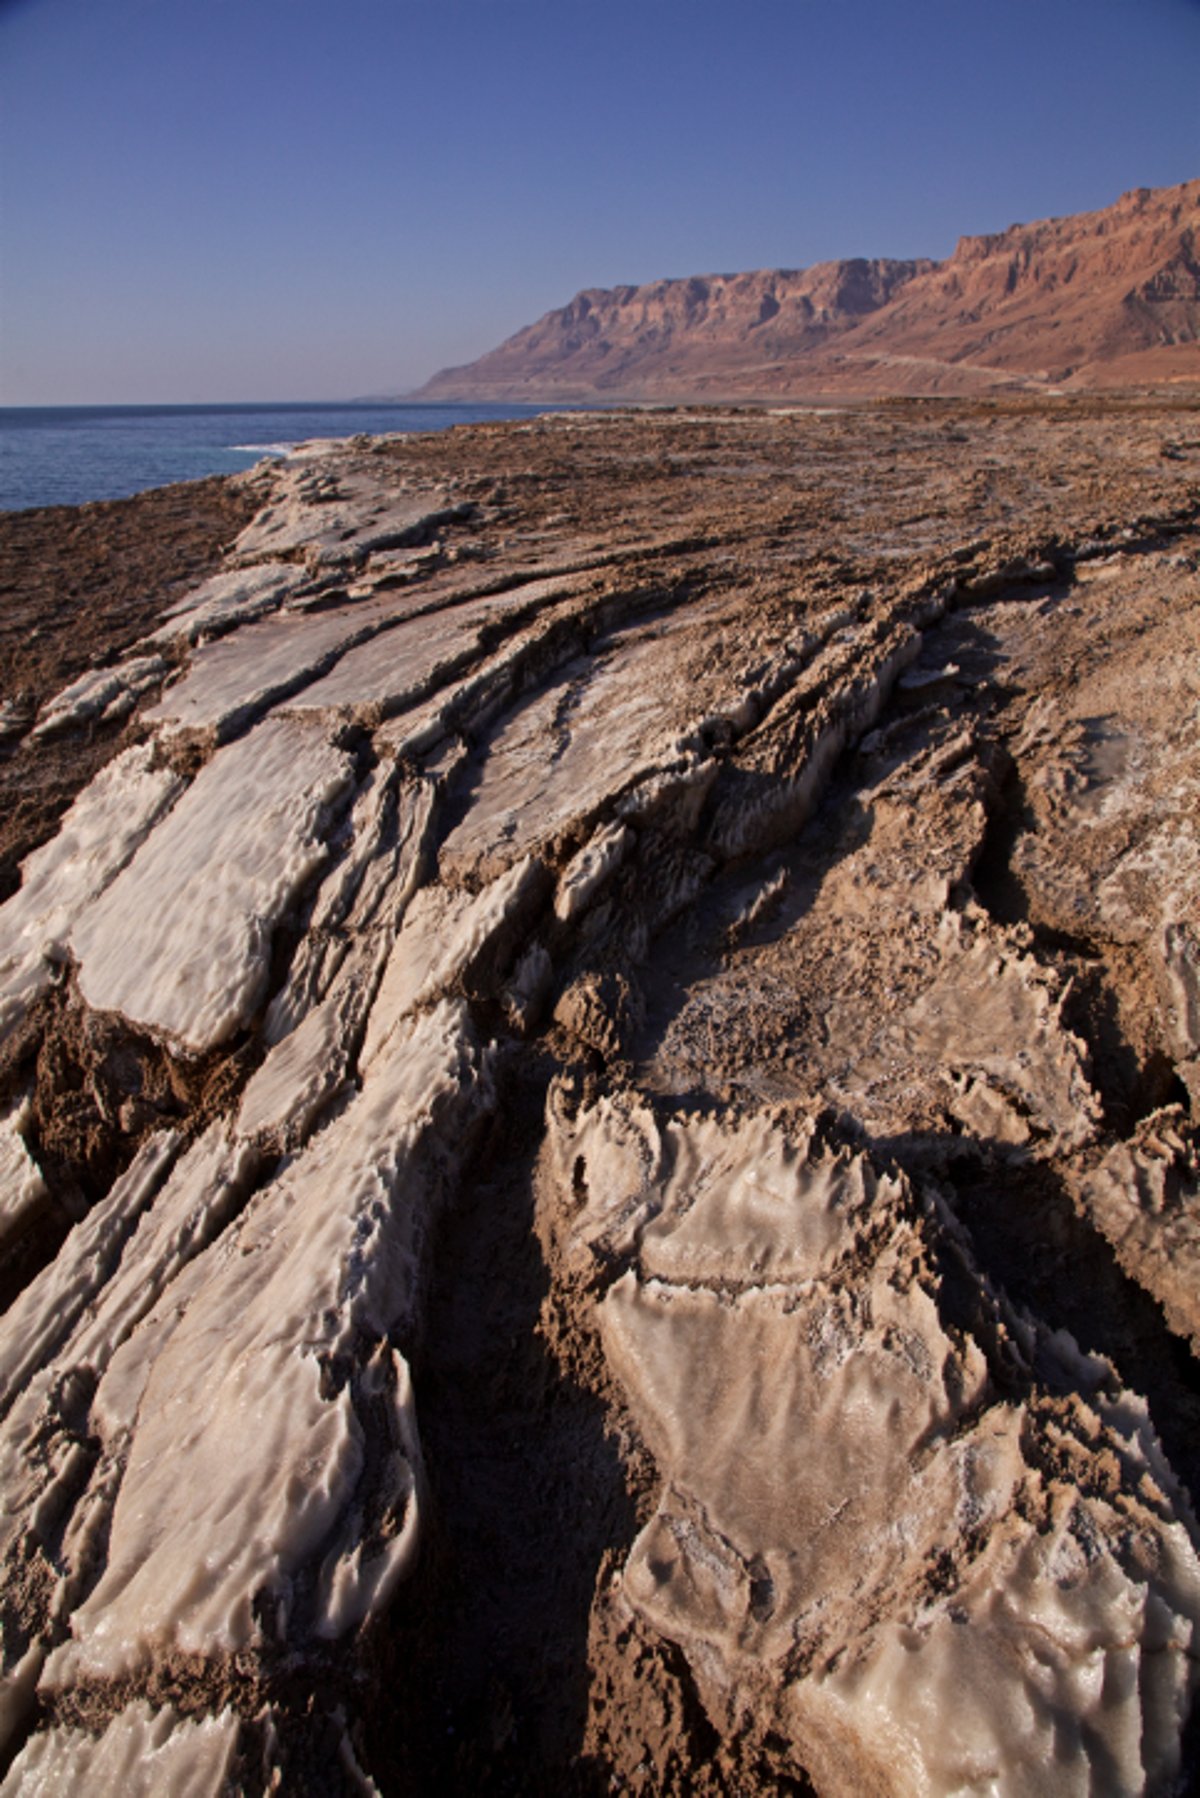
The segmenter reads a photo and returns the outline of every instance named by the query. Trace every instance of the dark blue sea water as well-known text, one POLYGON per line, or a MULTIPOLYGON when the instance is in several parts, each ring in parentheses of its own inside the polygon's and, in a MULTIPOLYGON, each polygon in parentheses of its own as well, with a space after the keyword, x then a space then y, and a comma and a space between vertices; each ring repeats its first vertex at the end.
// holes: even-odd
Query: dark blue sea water
POLYGON ((0 408, 0 510, 120 498, 150 487, 245 469, 264 456, 309 438, 444 429, 456 424, 535 415, 537 407, 381 404, 297 404, 0 408))

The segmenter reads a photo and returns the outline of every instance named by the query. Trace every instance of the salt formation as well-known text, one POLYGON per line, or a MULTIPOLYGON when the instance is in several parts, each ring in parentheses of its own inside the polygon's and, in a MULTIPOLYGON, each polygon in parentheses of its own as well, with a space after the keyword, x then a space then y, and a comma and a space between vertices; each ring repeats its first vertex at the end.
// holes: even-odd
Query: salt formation
POLYGON ((131 713, 139 696, 162 681, 169 667, 160 656, 133 657, 111 669, 100 669, 75 681, 44 708, 33 732, 34 738, 43 738, 94 721, 109 723, 118 721, 131 713))
POLYGON ((140 1701, 118 1715, 97 1740, 82 1730, 60 1730, 33 1739, 17 1759, 0 1791, 35 1798, 63 1791, 67 1786, 99 1792, 123 1792, 131 1798, 147 1798, 168 1791, 180 1798, 213 1798, 229 1789, 239 1731, 237 1718, 228 1711, 199 1722, 183 1720, 168 1706, 154 1714, 146 1703, 140 1701))
POLYGON ((397 1039, 373 1069, 361 1095, 288 1171, 253 1200, 237 1226, 194 1265, 178 1299, 168 1290, 143 1327, 149 1346, 133 1365, 136 1339, 128 1340, 97 1388, 91 1419, 110 1453, 123 1433, 131 1433, 100 1581, 72 1618, 72 1640, 52 1656, 45 1678, 53 1685, 83 1678, 116 1678, 168 1651, 213 1657, 245 1650, 257 1641, 341 1635, 386 1600, 415 1548, 421 1471, 408 1369, 388 1333, 410 1333, 420 1291, 421 1261, 443 1187, 470 1138, 469 1124, 483 1094, 465 1018, 448 1006, 397 1039), (363 1420, 368 1416, 385 1437, 368 1455, 363 1420))
POLYGON ((42 1174, 29 1150, 26 1135, 30 1121, 30 1106, 27 1097, 11 1105, 0 1118, 0 1249, 5 1246, 25 1229, 31 1216, 39 1210, 47 1190, 42 1174))
POLYGON ((170 1036, 194 1052, 220 1044, 249 1019, 265 992, 273 931, 326 856, 322 839, 328 815, 350 785, 350 761, 317 731, 275 720, 218 754, 199 775, 165 829, 154 837, 77 927, 72 938, 85 999, 97 1009, 119 1011, 131 1021, 170 1036), (145 919, 131 954, 129 917, 145 919))
POLYGON ((315 443, 316 455, 300 453, 288 459, 280 473, 275 495, 233 545, 235 562, 257 563, 268 557, 300 552, 309 564, 319 566, 361 562, 369 552, 394 547, 420 538, 454 514, 456 508, 438 490, 396 496, 370 474, 345 463, 333 473, 315 443))
POLYGON ((167 622, 149 640, 167 643, 194 642, 246 624, 284 604, 290 598, 306 591, 312 585, 304 571, 289 562, 262 562, 246 568, 231 570, 211 577, 167 609, 167 622))
POLYGON ((52 985, 55 964, 64 959, 73 923, 127 862, 154 823, 180 794, 184 783, 168 768, 155 766, 151 750, 131 747, 113 760, 70 808, 59 834, 25 862, 21 889, 4 909, 4 932, 0 955, 0 1027, 9 1030, 52 985))
POLYGON ((828 1790, 948 1794, 1000 1779, 1013 1792, 1043 1791, 1050 1764, 1058 1791, 1090 1792, 1100 1745, 1113 1791, 1160 1785, 1177 1770, 1177 1726, 1195 1676, 1190 1652, 1200 1617, 1200 1558, 1194 1520, 1163 1515, 1162 1488, 1174 1484, 1153 1436, 1127 1395, 1099 1395, 1106 1367, 1078 1368, 1089 1391, 1066 1410, 1035 1389, 1016 1407, 990 1392, 985 1355, 943 1325, 924 1221, 901 1182, 877 1179, 865 1161, 819 1153, 786 1122, 755 1117, 736 1127, 680 1117, 661 1131, 646 1110, 626 1116, 604 1109, 555 1126, 553 1160, 588 1197, 571 1233, 586 1242, 606 1275, 629 1260, 599 1305, 606 1352, 630 1394, 664 1479, 659 1508, 634 1545, 623 1579, 629 1602, 688 1655, 715 1710, 776 1705, 828 1790), (1061 1493, 1042 1471, 1053 1453, 1124 1458, 1149 1484, 1113 1493, 1061 1493))
POLYGON ((177 731, 205 732, 222 741, 237 734, 263 714, 273 702, 287 697, 329 667, 347 649, 367 639, 388 622, 386 609, 364 604, 313 615, 283 613, 247 626, 244 635, 226 636, 198 648, 184 677, 167 690, 149 717, 170 723, 177 731))
POLYGON ((68 683, 76 659, 19 714, 31 791, 85 745, 100 772, 56 800, 0 916, 0 1516, 2 1792, 504 1789, 922 1794, 1175 1793, 1198 1771, 1188 1720, 1200 1672, 1196 1116, 1200 1084, 1200 855, 1196 843, 1200 516, 1186 429, 1165 401, 1113 417, 1050 399, 1013 408, 557 417, 436 437, 314 446, 245 477, 260 509, 218 566, 68 683))
POLYGON ((1116 1146, 1078 1181, 1078 1199, 1083 1211, 1113 1245, 1122 1268, 1160 1303, 1171 1328, 1191 1341, 1194 1350, 1200 1353, 1200 1179, 1194 1138, 1177 1107, 1146 1118, 1131 1141, 1116 1146))

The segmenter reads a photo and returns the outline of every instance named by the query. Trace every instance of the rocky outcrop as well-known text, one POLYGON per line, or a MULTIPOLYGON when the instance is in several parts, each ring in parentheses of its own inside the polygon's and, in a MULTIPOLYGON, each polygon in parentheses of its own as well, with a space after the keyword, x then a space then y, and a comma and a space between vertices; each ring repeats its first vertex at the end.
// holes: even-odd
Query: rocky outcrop
POLYGON ((740 398, 900 392, 958 394, 1055 384, 1087 388, 1200 377, 1200 181, 1160 190, 1135 190, 1104 211, 1022 225, 988 236, 963 238, 947 262, 846 260, 801 270, 769 270, 585 291, 470 365, 440 372, 419 391, 422 399, 535 400, 740 398))
MULTIPOLYGON (((1200 1415, 1194 1362, 1200 933, 1195 648, 1200 622, 1200 433, 1188 407, 1067 401, 981 408, 561 417, 428 439, 323 446, 254 476, 263 504, 227 557, 103 672, 131 717, 0 913, 0 1471, 0 1706, 6 1792, 524 1789, 850 1794, 1178 1792, 1198 1769, 1188 1722, 1200 1673, 1200 1415)), ((96 728, 92 686, 77 681, 27 720, 10 765, 31 768, 96 728)))

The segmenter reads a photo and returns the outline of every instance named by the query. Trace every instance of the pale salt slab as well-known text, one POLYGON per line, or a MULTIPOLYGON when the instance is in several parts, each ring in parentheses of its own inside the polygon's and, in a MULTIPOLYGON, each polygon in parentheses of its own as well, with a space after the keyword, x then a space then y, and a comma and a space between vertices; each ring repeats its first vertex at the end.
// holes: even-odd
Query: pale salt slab
MULTIPOLYGON (((971 937, 956 914, 947 914, 938 933, 944 962, 927 989, 882 1039, 881 1055, 901 1054, 959 1080, 948 1107, 973 1127, 989 1129, 1002 1140, 1021 1141, 1020 1125, 1027 1119, 1055 1150, 1080 1148, 1094 1133, 1100 1117, 1100 1104, 1086 1079, 1086 1045, 1066 1029, 1061 1016, 1064 995, 1052 987, 1036 960, 982 933, 971 937)), ((869 1080, 875 1065, 863 1063, 853 1080, 869 1080)))
POLYGON ((473 602, 422 611, 373 640, 348 651, 330 672, 289 702, 289 710, 329 709, 382 717, 411 704, 470 665, 485 645, 490 628, 571 595, 590 583, 585 579, 535 581, 473 602))
POLYGON ((32 1114, 28 1098, 23 1098, 0 1113, 0 1247, 20 1234, 42 1205, 48 1191, 41 1171, 29 1150, 26 1135, 32 1114))
POLYGON ((165 677, 169 666, 159 655, 132 658, 111 668, 94 670, 80 677, 44 706, 32 736, 41 739, 93 721, 114 722, 127 715, 133 708, 139 696, 165 677))
MULTIPOLYGON (((446 1004, 394 1035, 352 1104, 250 1205, 239 1223, 194 1264, 179 1321, 164 1326, 138 1407, 100 1581, 72 1618, 72 1639, 50 1658, 44 1679, 54 1689, 82 1678, 114 1679, 172 1651, 216 1657, 291 1634, 296 1573, 307 1567, 314 1576, 295 1627, 303 1634, 337 1636, 383 1605, 411 1560, 417 1529, 420 1465, 412 1396, 405 1362, 389 1344, 416 1327, 429 1236, 439 1204, 455 1177, 491 1087, 472 1042, 465 1006, 446 1004), (368 1457, 360 1408, 367 1408, 378 1453, 368 1457)), ((94 1417, 103 1416, 103 1383, 94 1417)))
POLYGON ((64 817, 56 837, 24 860, 21 887, 0 909, 0 1035, 12 1028, 31 1004, 50 987, 53 974, 47 960, 63 959, 73 924, 92 898, 103 891, 128 861, 156 821, 183 790, 185 782, 168 768, 154 768, 152 746, 137 746, 110 761, 76 799, 64 817))
POLYGON ((246 1086, 238 1118, 238 1131, 249 1138, 277 1141, 282 1146, 293 1147, 308 1135, 316 1119, 345 1082, 387 953, 387 940, 354 946, 328 991, 272 1049, 246 1086))
POLYGON ((324 840, 330 811, 349 789, 351 761, 319 732, 291 720, 270 720, 239 742, 218 752, 197 777, 185 798, 100 901, 87 912, 72 933, 81 990, 90 1006, 120 1015, 197 1053, 218 1045, 247 1023, 266 992, 273 932, 327 856, 324 840))
POLYGON ((369 552, 412 543, 460 510, 440 490, 400 491, 394 482, 386 483, 371 470, 352 467, 337 452, 345 447, 334 441, 306 446, 309 454, 293 455, 278 471, 275 497, 244 529, 234 544, 232 558, 244 562, 302 551, 310 564, 335 565, 362 561, 369 552))
POLYGON ((475 895, 465 891, 452 892, 438 886, 422 888, 413 899, 393 947, 368 1022, 363 1051, 363 1064, 369 1066, 401 1019, 448 993, 456 983, 507 943, 515 947, 516 936, 537 903, 548 881, 544 867, 529 857, 475 895))
POLYGON ((1074 1177, 1076 1200, 1086 1216, 1108 1238, 1124 1271, 1157 1299, 1172 1330, 1190 1340, 1194 1351, 1200 1352, 1200 1188, 1195 1149, 1184 1130, 1181 1111, 1173 1109, 1142 1120, 1132 1140, 1115 1145, 1097 1165, 1074 1177))
POLYGON ((169 1706, 155 1713, 147 1702, 138 1701, 117 1714, 98 1738, 82 1730, 58 1728, 30 1738, 13 1764, 0 1789, 3 1798, 59 1798, 62 1793, 119 1794, 125 1798, 214 1798, 228 1791, 242 1723, 231 1709, 198 1722, 183 1719, 169 1706))
POLYGON ((220 1233, 244 1199, 257 1170, 259 1156, 219 1118, 182 1155, 148 1208, 141 1215, 119 1263, 63 1354, 71 1364, 101 1371, 179 1274, 220 1233))
POLYGON ((202 646, 194 653, 187 673, 145 715, 152 722, 167 724, 174 729, 212 732, 222 739, 233 736, 279 700, 285 699, 325 672, 348 648, 371 637, 389 621, 390 611, 386 602, 367 602, 311 614, 277 614, 202 646))
MULTIPOLYGON (((516 711, 493 737, 469 811, 448 837, 442 851, 442 867, 496 873, 618 795, 638 777, 675 758, 677 738, 688 714, 671 704, 673 681, 669 638, 650 637, 623 645, 602 661, 580 659, 567 665, 555 685, 516 711)), ((680 697, 690 705, 690 692, 680 697)))
POLYGON ((151 643, 196 642, 202 636, 214 636, 237 626, 243 626, 275 610, 301 588, 312 583, 306 571, 293 563, 267 562, 247 568, 222 572, 208 579, 167 610, 167 621, 145 641, 151 643))
POLYGON ((560 876, 554 903, 555 914, 563 922, 571 922, 584 911, 601 887, 619 867, 634 840, 632 830, 619 823, 601 827, 571 860, 560 876))
POLYGON ((69 1336, 88 1305, 95 1300, 116 1267, 135 1224, 161 1184, 179 1147, 177 1134, 166 1132, 147 1141, 105 1198, 68 1235, 55 1258, 25 1288, 0 1321, 0 1415, 6 1410, 34 1373, 45 1366, 69 1336))

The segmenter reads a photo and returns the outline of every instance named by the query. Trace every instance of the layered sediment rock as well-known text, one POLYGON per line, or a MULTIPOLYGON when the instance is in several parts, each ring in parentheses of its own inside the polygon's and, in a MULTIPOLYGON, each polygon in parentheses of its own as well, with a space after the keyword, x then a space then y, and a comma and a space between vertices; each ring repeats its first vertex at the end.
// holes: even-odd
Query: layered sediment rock
POLYGON ((858 258, 800 268, 655 280, 638 286, 585 290, 470 364, 440 371, 419 392, 426 399, 573 401, 620 399, 734 398, 896 393, 967 394, 1059 384, 1098 389, 1142 381, 1200 381, 1200 181, 1168 188, 1134 190, 1101 211, 1021 224, 984 236, 964 237, 946 261, 858 258))
POLYGON ((1 913, 0 1418, 4 1792, 442 1789, 1169 1794, 1197 1772, 1188 1721, 1200 1672, 1200 1385, 1195 1364, 1200 873, 1194 826, 1200 549, 1200 426, 1187 407, 1060 405, 555 419, 429 438, 319 446, 253 479, 262 509, 191 593, 169 595, 149 637, 18 724, 13 770, 104 727, 113 754, 32 854, 1 913))

